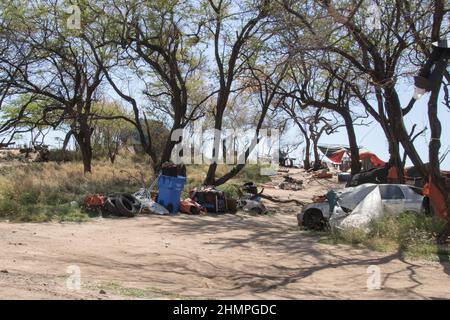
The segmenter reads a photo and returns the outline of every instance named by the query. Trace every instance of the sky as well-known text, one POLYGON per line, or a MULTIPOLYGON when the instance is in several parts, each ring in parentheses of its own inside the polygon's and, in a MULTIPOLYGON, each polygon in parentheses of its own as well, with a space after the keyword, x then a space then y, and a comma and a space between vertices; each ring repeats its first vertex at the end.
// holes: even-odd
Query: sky
MULTIPOLYGON (((383 132, 378 123, 370 118, 371 124, 367 126, 356 126, 355 128, 358 145, 374 153, 381 159, 385 161, 389 160, 388 144, 383 132)), ((429 93, 417 101, 413 109, 404 119, 407 129, 410 130, 413 125, 417 123, 417 132, 428 126, 427 104, 429 93)), ((442 126, 441 147, 441 154, 450 148, 450 110, 441 103, 439 105, 439 114, 442 126)), ((348 140, 345 128, 341 128, 338 132, 328 136, 324 135, 319 142, 322 144, 337 144, 348 145, 348 140)), ((425 134, 416 139, 415 145, 419 154, 425 163, 428 158, 429 129, 425 134)), ((403 84, 399 86, 399 93, 402 105, 406 105, 409 101, 413 92, 413 86, 403 84)), ((45 142, 54 148, 61 144, 56 139, 64 137, 64 133, 60 131, 49 132, 45 142)), ((284 136, 282 141, 296 143, 301 135, 298 129, 293 126, 287 131, 285 138, 284 136)), ((297 149, 289 155, 298 159, 302 159, 303 144, 297 149)), ((441 165, 442 170, 450 170, 450 154, 441 165)), ((22 142, 27 141, 28 136, 24 135, 22 142)), ((407 166, 412 165, 408 158, 407 166)), ((443 92, 441 92, 440 97, 442 101, 443 92)))
MULTIPOLYGON (((366 126, 355 126, 357 141, 360 146, 374 153, 381 159, 385 161, 389 160, 388 144, 383 132, 378 123, 369 117, 370 125, 366 126)), ((421 130, 428 125, 427 105, 429 93, 417 101, 413 109, 404 119, 408 132, 414 124, 417 124, 416 132, 421 130)), ((444 153, 450 146, 450 109, 439 103, 439 114, 442 126, 441 147, 441 152, 444 153)), ((339 131, 329 136, 323 135, 320 141, 321 144, 337 144, 348 145, 348 140, 345 128, 340 128, 339 131)), ((428 153, 429 129, 424 135, 417 138, 415 144, 418 152, 424 162, 428 162, 428 153)), ((404 82, 398 85, 398 92, 402 105, 406 106, 413 94, 413 84, 404 82)), ((290 141, 294 144, 297 143, 301 134, 297 128, 290 122, 292 126, 283 138, 283 142, 290 141)), ((64 133, 59 131, 49 132, 45 142, 51 146, 56 147, 61 144, 55 139, 64 137, 64 133)), ((133 96, 138 96, 141 89, 139 85, 132 83, 127 85, 133 96)), ((298 159, 302 158, 303 145, 289 155, 298 159)), ((441 165, 442 169, 446 170, 450 170, 450 154, 441 165)), ((117 95, 110 89, 106 94, 111 98, 118 99, 117 95)), ((24 138, 17 143, 23 143, 29 140, 28 135, 24 135, 24 138)), ((212 49, 207 47, 206 54, 212 56, 212 49)), ((413 165, 408 158, 407 165, 413 165)), ((407 80, 412 83, 412 78, 407 80)), ((440 97, 442 101, 443 92, 440 97)))
MULTIPOLYGON (((368 126, 355 126, 357 140, 359 145, 374 153, 381 159, 385 161, 389 160, 388 143, 380 126, 375 120, 368 126)), ((430 94, 427 94, 417 101, 413 109, 404 119, 408 132, 414 124, 417 124, 416 133, 425 127, 429 128, 428 123, 427 105, 430 94)), ((441 103, 439 105, 439 116, 441 120, 442 127, 441 144, 441 155, 450 147, 450 110, 441 103)), ((345 128, 342 128, 336 133, 329 136, 324 135, 319 142, 325 144, 339 144, 348 145, 348 140, 345 128)), ((419 137, 415 140, 415 145, 418 152, 424 162, 428 162, 428 157, 429 129, 424 135, 419 137)), ((406 106, 413 94, 413 85, 409 85, 403 84, 398 87, 399 94, 402 105, 406 106)), ((444 170, 450 170, 450 155, 442 162, 441 167, 444 170)), ((299 133, 297 128, 292 128, 288 134, 293 139, 298 139, 299 133)), ((302 158, 302 146, 292 154, 293 157, 302 158)), ((407 166, 412 165, 411 161, 407 159, 407 166)), ((443 93, 441 91, 440 100, 442 102, 443 93)))

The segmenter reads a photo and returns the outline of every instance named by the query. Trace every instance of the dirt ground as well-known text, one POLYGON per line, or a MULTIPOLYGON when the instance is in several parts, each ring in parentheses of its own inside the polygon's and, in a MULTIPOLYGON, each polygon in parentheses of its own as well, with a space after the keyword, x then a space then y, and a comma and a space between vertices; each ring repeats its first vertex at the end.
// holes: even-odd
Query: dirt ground
MULTIPOLYGON (((298 229, 295 214, 302 208, 291 205, 266 204, 277 213, 264 216, 251 216, 246 214, 210 216, 142 216, 131 219, 97 219, 83 223, 63 223, 21 224, 0 222, 0 299, 134 299, 138 298, 151 299, 346 299, 450 299, 450 263, 416 262, 405 261, 396 253, 385 254, 346 246, 321 244, 298 229), (373 265, 380 267, 381 290, 368 290, 367 284, 371 277, 367 268, 373 265), (80 270, 81 289, 77 291, 67 284, 71 278, 68 272, 74 266, 80 270)), ((310 195, 321 192, 335 183, 325 181, 309 181, 306 190, 289 191, 266 188, 267 194, 310 201, 310 195)))

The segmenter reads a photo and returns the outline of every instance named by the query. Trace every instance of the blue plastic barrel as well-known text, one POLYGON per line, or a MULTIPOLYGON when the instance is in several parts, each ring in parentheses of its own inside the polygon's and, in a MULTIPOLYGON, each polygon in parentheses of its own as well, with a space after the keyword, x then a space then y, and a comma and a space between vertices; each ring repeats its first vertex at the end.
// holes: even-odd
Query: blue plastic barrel
POLYGON ((175 177, 171 176, 160 175, 158 178, 158 184, 159 192, 157 198, 157 203, 165 207, 170 213, 174 214, 179 211, 179 205, 181 193, 184 187, 186 181, 186 177, 180 176, 175 177))

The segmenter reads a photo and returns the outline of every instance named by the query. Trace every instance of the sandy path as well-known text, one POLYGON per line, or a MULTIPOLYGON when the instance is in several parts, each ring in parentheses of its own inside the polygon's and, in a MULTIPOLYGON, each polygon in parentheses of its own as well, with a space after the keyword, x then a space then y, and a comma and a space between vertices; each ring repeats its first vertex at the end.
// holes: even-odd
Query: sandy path
MULTIPOLYGON (((174 217, 144 216, 132 219, 98 219, 82 224, 70 223, 16 224, 0 222, 0 298, 82 298, 86 299, 131 298, 211 298, 262 299, 275 298, 286 299, 315 298, 400 298, 404 299, 439 298, 450 298, 450 263, 412 262, 402 261, 397 254, 382 254, 363 249, 356 249, 346 246, 335 246, 317 243, 315 239, 304 235, 297 229, 295 215, 298 209, 283 206, 277 215, 256 217, 246 215, 196 216, 179 215, 174 217), (82 285, 81 291, 71 291, 66 288, 66 268, 71 265, 80 266, 82 285), (367 290, 367 268, 370 264, 381 267, 382 290, 367 290), (98 293, 102 288, 107 294, 98 293)), ((272 190, 272 194, 278 194, 279 190, 272 190)))

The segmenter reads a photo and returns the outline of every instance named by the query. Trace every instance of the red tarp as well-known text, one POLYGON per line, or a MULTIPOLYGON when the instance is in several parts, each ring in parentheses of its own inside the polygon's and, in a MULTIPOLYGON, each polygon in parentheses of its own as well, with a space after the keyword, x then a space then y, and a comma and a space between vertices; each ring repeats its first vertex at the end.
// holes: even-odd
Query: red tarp
POLYGON ((375 167, 381 167, 385 165, 385 162, 377 157, 376 155, 370 152, 361 152, 359 156, 361 161, 362 160, 369 159, 371 162, 375 167))
MULTIPOLYGON (((364 151, 359 153, 360 160, 364 160, 369 159, 374 166, 377 167, 381 167, 385 165, 385 162, 377 157, 376 155, 372 153, 367 151, 364 151)), ((332 154, 327 156, 330 160, 336 163, 341 163, 344 156, 347 153, 351 156, 350 152, 345 149, 342 149, 332 154)))
POLYGON ((344 149, 339 151, 338 151, 328 156, 328 158, 332 161, 336 163, 341 163, 344 156, 347 152, 348 151, 344 149))

